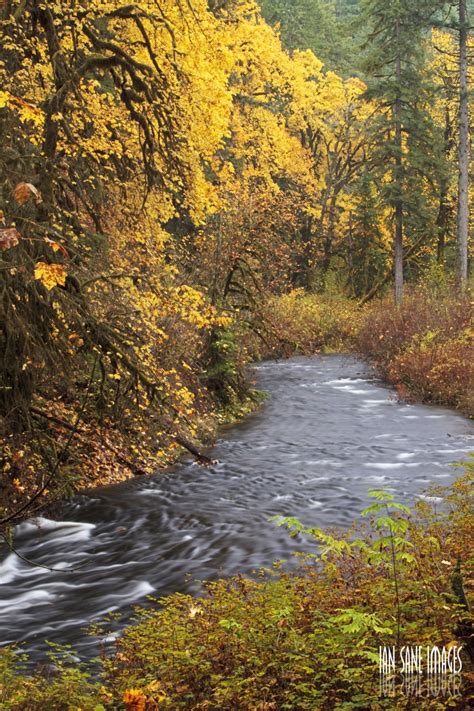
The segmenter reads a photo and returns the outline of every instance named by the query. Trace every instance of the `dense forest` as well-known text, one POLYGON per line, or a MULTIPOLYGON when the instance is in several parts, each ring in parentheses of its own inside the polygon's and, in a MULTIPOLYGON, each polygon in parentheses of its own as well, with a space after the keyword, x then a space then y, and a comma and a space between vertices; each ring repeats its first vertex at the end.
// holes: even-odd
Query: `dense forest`
MULTIPOLYGON (((82 488, 155 472, 187 450, 203 465, 213 464, 205 452, 220 425, 237 419, 258 407, 263 395, 254 389, 245 367, 253 360, 326 350, 357 351, 373 359, 381 374, 397 386, 400 396, 449 405, 473 417, 472 244, 472 177, 470 118, 473 102, 474 2, 462 0, 193 0, 82 1, 4 0, 0 1, 0 439, 0 524, 6 545, 12 547, 13 526, 82 488)), ((332 689, 327 699, 299 702, 220 701, 182 708, 370 708, 336 705, 349 697, 332 689)), ((179 708, 151 686, 149 708, 179 708)), ((20 700, 0 708, 67 708, 41 699, 34 707, 20 700)), ((145 709, 145 691, 129 696, 125 708, 145 709)), ((119 679, 110 693, 137 686, 143 681, 119 679)), ((302 595, 322 595, 319 582, 311 581, 302 595)), ((457 497, 459 531, 468 518, 457 497)), ((465 554, 461 541, 453 537, 452 554, 465 554)), ((103 708, 95 697, 95 707, 80 699, 74 708, 103 708)))

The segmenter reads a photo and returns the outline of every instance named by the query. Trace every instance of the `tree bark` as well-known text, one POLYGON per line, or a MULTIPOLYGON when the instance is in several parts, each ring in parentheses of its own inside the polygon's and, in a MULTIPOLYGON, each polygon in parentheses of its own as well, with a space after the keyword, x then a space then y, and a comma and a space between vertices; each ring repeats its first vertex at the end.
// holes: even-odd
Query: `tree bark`
POLYGON ((441 265, 444 263, 447 230, 448 228, 449 209, 448 202, 448 185, 447 181, 443 179, 440 187, 439 204, 439 209, 436 224, 438 230, 437 249, 437 263, 441 265))
POLYGON ((324 244, 324 253, 322 263, 322 287, 324 291, 327 275, 330 267, 333 254, 333 246, 335 229, 336 215, 336 208, 339 191, 335 191, 331 199, 328 214, 328 224, 324 244))
POLYGON ((470 145, 469 124, 468 45, 467 0, 459 0, 459 67, 460 89, 459 124, 459 173, 458 196, 457 233, 458 261, 458 285, 461 291, 466 291, 468 278, 468 248, 469 226, 469 204, 468 200, 470 145))

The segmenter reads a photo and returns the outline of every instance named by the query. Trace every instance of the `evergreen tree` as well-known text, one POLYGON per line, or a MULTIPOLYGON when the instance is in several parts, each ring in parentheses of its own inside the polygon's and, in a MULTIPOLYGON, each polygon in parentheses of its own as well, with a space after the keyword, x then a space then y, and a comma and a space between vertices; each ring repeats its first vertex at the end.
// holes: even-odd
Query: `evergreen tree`
POLYGON ((360 0, 336 0, 336 15, 339 20, 345 22, 352 20, 358 16, 360 12, 360 0))
POLYGON ((375 164, 384 175, 381 192, 382 200, 391 208, 393 217, 394 247, 395 301, 400 304, 403 297, 403 253, 406 236, 415 239, 414 228, 422 229, 427 216, 420 199, 421 185, 427 181, 440 160, 439 141, 427 110, 431 88, 427 72, 424 41, 435 13, 441 4, 427 0, 362 0, 361 22, 369 28, 366 46, 365 69, 369 78, 367 97, 378 102, 379 110, 373 123, 377 146, 375 164))
POLYGON ((357 201, 355 209, 350 218, 347 246, 347 261, 349 269, 348 285, 353 295, 358 298, 365 296, 373 285, 380 281, 384 274, 386 266, 386 251, 383 241, 383 235, 381 230, 380 207, 377 196, 378 190, 370 171, 365 168, 354 190, 357 195, 357 201))
POLYGON ((353 60, 355 53, 353 34, 350 21, 356 16, 359 0, 289 0, 261 0, 260 4, 265 18, 271 26, 279 25, 283 43, 287 49, 311 49, 327 68, 348 76, 354 74, 353 60))
MULTIPOLYGON (((456 97, 456 130, 453 125, 446 132, 448 143, 455 144, 457 153, 457 198, 456 202, 457 222, 456 228, 457 266, 457 280, 461 292, 467 288, 468 280, 469 224, 469 175, 471 154, 470 121, 470 76, 469 69, 470 63, 469 48, 470 34, 474 28, 471 23, 474 12, 474 0, 450 0, 441 4, 445 12, 436 18, 436 27, 453 34, 458 50, 447 51, 447 55, 457 66, 456 72, 450 65, 444 80, 448 95, 456 97)), ((444 235, 441 231, 438 255, 442 257, 444 246, 444 235)), ((441 218, 446 212, 441 204, 440 209, 441 218)))
POLYGON ((469 228, 469 173, 470 151, 469 104, 468 59, 468 44, 469 24, 467 0, 459 0, 459 77, 460 93, 459 116, 459 169, 458 192, 457 233, 458 257, 458 278, 459 286, 462 291, 466 290, 468 278, 468 250, 469 228))

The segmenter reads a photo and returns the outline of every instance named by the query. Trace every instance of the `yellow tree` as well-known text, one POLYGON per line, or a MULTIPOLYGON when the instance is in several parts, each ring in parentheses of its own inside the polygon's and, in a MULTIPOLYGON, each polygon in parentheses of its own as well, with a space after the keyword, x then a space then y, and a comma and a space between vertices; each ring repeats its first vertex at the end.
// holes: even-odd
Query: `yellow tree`
POLYGON ((6 430, 33 428, 32 399, 39 396, 53 398, 58 408, 67 402, 78 403, 74 384, 91 378, 86 391, 95 395, 89 400, 104 414, 131 428, 134 414, 146 417, 148 440, 153 441, 155 430, 171 429, 173 435, 180 422, 192 429, 188 421, 199 384, 193 359, 199 359, 204 346, 200 333, 224 322, 201 291, 185 284, 175 261, 176 248, 167 226, 177 215, 188 214, 198 223, 218 208, 216 187, 206 178, 211 159, 226 138, 232 101, 227 81, 232 62, 218 22, 204 3, 140 2, 125 6, 118 1, 84 3, 56 2, 47 4, 38 0, 30 3, 3 2, 0 13, 2 39, 0 117, 3 140, 0 152, 2 166, 0 232, 2 290, 0 304, 2 365, 0 387, 0 414, 6 430))
POLYGON ((362 82, 356 79, 343 80, 332 72, 323 72, 322 63, 310 52, 295 52, 293 59, 294 80, 292 84, 292 99, 290 119, 290 126, 300 137, 302 144, 311 153, 312 171, 317 185, 303 230, 303 237, 307 250, 307 282, 309 287, 323 289, 333 255, 345 256, 346 248, 343 240, 348 237, 349 217, 353 207, 352 186, 370 156, 370 141, 366 129, 366 122, 372 110, 371 106, 362 102, 361 97, 366 88, 362 82))

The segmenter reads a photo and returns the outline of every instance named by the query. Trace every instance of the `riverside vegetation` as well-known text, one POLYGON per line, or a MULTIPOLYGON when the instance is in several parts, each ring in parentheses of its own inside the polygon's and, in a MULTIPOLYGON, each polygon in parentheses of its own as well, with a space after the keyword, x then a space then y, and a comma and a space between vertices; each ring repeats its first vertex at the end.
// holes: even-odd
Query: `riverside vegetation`
MULTIPOLYGON (((471 464, 450 489, 435 492, 444 499, 442 508, 421 499, 412 511, 400 505, 386 492, 371 492, 375 502, 365 513, 367 521, 342 534, 305 528, 295 519, 278 521, 297 533, 304 532, 315 539, 319 548, 302 556, 300 571, 285 573, 276 565, 253 580, 239 576, 207 584, 203 597, 175 594, 160 600, 158 608, 136 610, 136 623, 126 628, 112 657, 103 656, 93 675, 71 659, 71 649, 54 648, 51 653, 53 664, 32 674, 22 668, 24 659, 12 650, 0 650, 0 705, 7 710, 80 709, 91 711, 121 708, 131 711, 150 709, 413 709, 466 709, 473 699, 474 673, 468 655, 473 653, 473 616, 467 604, 473 593, 473 468, 471 464), (463 674, 443 686, 440 678, 435 684, 424 676, 415 684, 396 675, 382 691, 379 686, 379 645, 392 644, 398 635, 404 645, 463 645, 463 674)), ((104 634, 104 628, 93 628, 92 634, 104 634)))
POLYGON ((316 297, 297 290, 269 301, 267 318, 272 325, 274 335, 269 344, 262 346, 253 339, 254 355, 262 357, 290 355, 294 352, 308 354, 321 351, 355 351, 372 361, 379 373, 396 387, 401 398, 450 406, 474 418, 474 337, 472 304, 470 296, 450 295, 450 289, 431 286, 428 282, 408 293, 401 307, 395 306, 389 298, 361 308, 355 302, 339 297, 316 297))
MULTIPOLYGON (((206 584, 202 597, 177 594, 158 600, 151 609, 136 608, 134 623, 125 629, 113 652, 104 655, 91 666, 72 661, 73 648, 52 646, 50 663, 33 671, 21 651, 11 648, 0 650, 0 707, 9 711, 53 709, 101 710, 120 708, 135 711, 150 709, 267 709, 466 708, 474 698, 473 643, 473 616, 469 602, 474 594, 474 499, 474 465, 467 464, 452 488, 433 488, 432 499, 421 499, 411 511, 384 492, 372 492, 374 506, 364 513, 368 521, 344 532, 307 529, 296 519, 277 521, 315 541, 314 553, 305 543, 297 571, 285 572, 278 563, 252 580, 241 576, 206 584), (399 637, 404 645, 438 646, 463 645, 463 674, 444 681, 423 677, 415 683, 396 674, 380 685, 378 649, 399 637)), ((268 303, 274 338, 263 345, 247 333, 243 349, 254 358, 322 350, 357 349, 374 359, 383 373, 399 387, 400 395, 453 405, 472 415, 472 337, 467 300, 426 292, 426 288, 408 295, 402 309, 387 301, 362 310, 344 298, 309 296, 299 289, 268 303), (275 337, 280 330, 286 338, 275 337)), ((90 629, 94 636, 107 637, 107 621, 90 629)), ((227 335, 229 347, 237 358, 236 341, 227 335)))
MULTIPOLYGON (((138 0, 134 3, 6 0, 0 3, 0 439, 0 524, 5 546, 12 546, 13 526, 80 489, 155 472, 186 450, 206 465, 203 449, 213 442, 218 425, 241 417, 260 404, 246 374, 251 360, 324 350, 355 351, 371 359, 402 397, 449 405, 473 417, 474 349, 469 274, 469 128, 472 36, 469 23, 470 1, 297 0, 290 9, 284 0, 231 0, 138 0)), ((374 692, 375 641, 393 633, 398 616, 405 639, 441 644, 460 639, 470 646, 472 579, 472 467, 445 496, 446 513, 423 503, 410 515, 387 500, 387 517, 358 538, 316 533, 324 554, 291 577, 277 570, 257 583, 239 578, 209 585, 208 596, 197 601, 176 595, 125 632, 115 658, 104 662, 100 685, 59 653, 54 672, 22 673, 14 650, 1 650, 0 707, 5 709, 174 708, 394 708, 374 692)), ((469 670, 461 694, 438 702, 464 708, 469 698, 469 670)), ((436 699, 418 702, 436 709, 436 699)))

